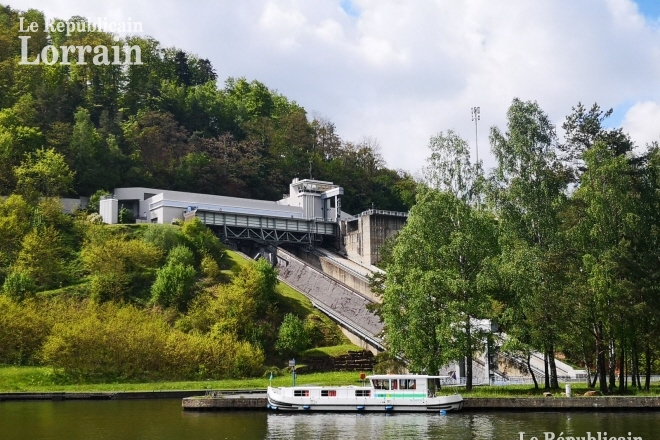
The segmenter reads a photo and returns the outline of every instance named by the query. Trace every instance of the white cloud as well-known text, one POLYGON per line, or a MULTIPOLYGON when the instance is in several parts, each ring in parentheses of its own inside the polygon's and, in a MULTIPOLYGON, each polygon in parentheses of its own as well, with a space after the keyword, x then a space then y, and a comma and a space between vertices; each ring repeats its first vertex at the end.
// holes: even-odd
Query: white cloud
POLYGON ((624 131, 628 132, 639 149, 645 150, 646 145, 654 141, 660 142, 660 102, 645 101, 637 103, 630 108, 626 114, 622 124, 624 131))
MULTIPOLYGON (((340 0, 254 0, 241 2, 197 0, 193 2, 114 0, 91 2, 64 0, 9 0, 14 9, 32 7, 46 11, 47 17, 81 15, 123 20, 129 16, 143 22, 144 30, 167 46, 174 45, 212 60, 220 78, 243 76, 261 81, 304 106, 311 113, 316 111, 334 121, 341 135, 348 140, 358 140, 364 135, 376 137, 390 166, 416 170, 422 167, 429 137, 441 130, 453 129, 474 144, 474 126, 470 119, 470 107, 481 106, 482 116, 479 131, 480 156, 489 167, 494 162, 487 153, 489 126, 503 126, 508 105, 514 97, 537 101, 558 125, 579 100, 587 105, 597 101, 603 108, 618 107, 631 102, 660 102, 660 29, 640 15, 632 0, 534 0, 482 0, 448 1, 353 0, 357 16, 348 15, 340 6, 340 0)), ((652 129, 653 117, 634 116, 642 107, 634 106, 624 126, 637 133, 652 129)))

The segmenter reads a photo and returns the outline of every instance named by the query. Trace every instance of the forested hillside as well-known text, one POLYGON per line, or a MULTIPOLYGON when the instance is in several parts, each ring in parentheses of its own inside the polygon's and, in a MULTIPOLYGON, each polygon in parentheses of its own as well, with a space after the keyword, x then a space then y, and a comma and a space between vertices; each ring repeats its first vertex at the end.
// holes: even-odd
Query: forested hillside
MULTIPOLYGON (((334 181, 345 188, 344 210, 356 213, 373 205, 382 209, 407 210, 414 201, 414 181, 407 173, 387 168, 373 139, 350 143, 339 137, 333 123, 323 118, 311 118, 304 108, 258 81, 235 77, 219 82, 211 62, 179 48, 164 48, 155 40, 142 34, 115 42, 111 34, 100 32, 44 32, 44 15, 37 10, 19 11, 0 6, 0 194, 5 195, 17 190, 19 177, 13 170, 43 149, 62 155, 73 174, 71 185, 60 189, 68 195, 89 196, 98 190, 124 186, 143 186, 224 195, 277 200, 285 193, 292 178, 312 176, 317 179, 334 181), (71 65, 55 64, 20 65, 21 43, 19 31, 19 14, 24 15, 26 23, 37 22, 41 31, 30 33, 28 59, 33 60, 46 45, 139 45, 143 65, 96 65, 91 62, 94 53, 85 53, 86 64, 78 64, 73 54, 71 65)), ((67 21, 85 21, 80 16, 67 21)))
MULTIPOLYGON (((413 179, 386 168, 374 144, 342 142, 329 121, 309 120, 305 109, 257 81, 230 78, 218 89, 214 69, 207 60, 174 48, 162 48, 154 39, 131 37, 127 43, 140 46, 143 64, 127 66, 84 64, 50 64, 20 65, 19 11, 0 6, 0 342, 0 364, 49 366, 66 380, 85 381, 239 377, 261 375, 265 361, 272 365, 309 347, 331 346, 345 341, 335 324, 287 287, 278 284, 276 271, 265 261, 245 261, 225 249, 219 241, 198 219, 178 225, 103 225, 98 214, 98 193, 120 186, 142 186, 278 200, 294 176, 307 177, 311 160, 313 177, 341 182, 349 195, 347 209, 360 210, 374 204, 389 209, 407 209, 413 198, 413 179), (64 215, 59 199, 64 196, 93 196, 89 209, 64 215)), ((102 32, 48 33, 30 31, 29 60, 47 45, 123 45, 102 32)), ((23 14, 26 23, 37 22, 43 31, 44 16, 33 9, 23 14)))

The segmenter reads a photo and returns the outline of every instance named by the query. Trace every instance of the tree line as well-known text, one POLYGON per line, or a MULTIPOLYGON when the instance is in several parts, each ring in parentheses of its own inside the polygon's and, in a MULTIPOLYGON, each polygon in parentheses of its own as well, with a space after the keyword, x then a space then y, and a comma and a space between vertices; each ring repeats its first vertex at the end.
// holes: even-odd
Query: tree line
MULTIPOLYGON (((217 75, 210 61, 177 48, 164 48, 152 37, 130 36, 117 42, 110 33, 83 31, 88 27, 78 27, 68 35, 53 26, 47 29, 43 13, 37 10, 19 11, 0 5, 0 168, 0 195, 7 195, 20 189, 16 168, 30 161, 36 162, 47 153, 60 155, 72 173, 71 186, 50 191, 70 195, 89 196, 98 190, 126 186, 139 186, 233 196, 277 200, 286 192, 291 179, 312 177, 337 182, 345 187, 345 211, 357 213, 374 205, 384 209, 407 210, 414 200, 415 181, 408 173, 387 168, 375 140, 366 138, 356 143, 341 139, 334 124, 320 115, 311 119, 303 107, 255 79, 229 78, 219 88, 217 75), (31 33, 28 48, 30 60, 47 44, 80 46, 121 45, 139 46, 143 65, 96 65, 91 62, 94 53, 85 54, 86 64, 79 64, 74 56, 70 65, 54 64, 20 65, 19 19, 22 15, 27 23, 38 22, 40 31, 31 33)), ((84 17, 72 17, 69 22, 85 22, 84 17)))
POLYGON ((384 265, 387 275, 378 287, 383 294, 382 314, 391 351, 406 358, 413 370, 437 371, 439 367, 457 359, 467 358, 467 387, 472 388, 471 358, 484 350, 489 330, 478 324, 481 318, 495 319, 505 336, 501 350, 523 359, 539 387, 529 360, 532 352, 539 352, 545 357, 544 387, 559 388, 555 357, 559 353, 587 370, 589 383, 607 394, 617 389, 623 393, 631 376, 631 386, 649 388, 651 371, 657 371, 660 300, 658 281, 660 274, 660 153, 657 141, 641 151, 621 129, 606 128, 604 121, 612 114, 595 104, 590 109, 579 103, 563 123, 564 137, 559 139, 554 125, 536 102, 514 99, 507 113, 507 128, 491 127, 489 140, 497 166, 485 173, 481 163, 471 163, 468 143, 451 130, 432 137, 425 175, 406 226, 386 248, 384 265))

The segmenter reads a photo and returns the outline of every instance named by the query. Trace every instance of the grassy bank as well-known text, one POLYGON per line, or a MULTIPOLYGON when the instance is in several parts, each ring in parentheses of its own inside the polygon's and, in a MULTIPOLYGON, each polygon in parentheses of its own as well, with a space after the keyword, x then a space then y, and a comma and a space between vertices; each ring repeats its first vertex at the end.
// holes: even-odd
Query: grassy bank
MULTIPOLYGON (((544 392, 549 391, 556 397, 560 397, 564 395, 566 385, 562 383, 559 390, 544 390, 542 387, 537 390, 531 385, 484 386, 477 386, 470 392, 466 392, 464 387, 456 387, 457 392, 461 393, 465 398, 474 397, 484 398, 527 397, 542 397, 544 392)), ((651 390, 649 391, 640 390, 629 386, 628 391, 623 395, 630 396, 660 396, 660 383, 652 383, 651 390)), ((571 383, 573 397, 582 396, 585 392, 595 390, 589 387, 584 383, 571 383)), ((612 395, 619 395, 617 392, 612 395)))
MULTIPOLYGON (((261 389, 268 386, 269 373, 259 378, 198 381, 158 382, 133 383, 129 382, 101 383, 73 383, 53 373, 52 369, 44 367, 20 367, 6 366, 0 368, 0 392, 45 392, 124 391, 181 390, 216 389, 261 389)), ((463 387, 444 387, 445 392, 457 391, 467 398, 502 397, 538 397, 543 395, 544 389, 534 390, 533 386, 525 385, 512 385, 508 386, 478 386, 468 394, 463 387)), ((360 385, 359 372, 328 372, 298 375, 297 385, 360 385)), ((660 396, 660 383, 653 383, 650 392, 641 391, 631 387, 626 395, 645 396, 660 396)), ((291 375, 284 375, 272 379, 273 386, 291 386, 291 375)), ((573 396, 579 396, 589 390, 585 384, 572 383, 573 396)), ((564 388, 553 392, 553 396, 561 396, 564 388)))
MULTIPOLYGON (((95 391, 137 391, 170 390, 223 389, 233 389, 266 388, 269 383, 269 373, 260 378, 195 381, 131 383, 130 382, 102 383, 73 383, 53 373, 52 369, 45 367, 19 367, 7 366, 0 368, 0 392, 57 392, 61 391, 72 392, 95 391)), ((297 384, 324 385, 359 385, 359 372, 330 372, 298 375, 297 384)), ((284 375, 272 379, 273 386, 291 386, 291 375, 284 375)))

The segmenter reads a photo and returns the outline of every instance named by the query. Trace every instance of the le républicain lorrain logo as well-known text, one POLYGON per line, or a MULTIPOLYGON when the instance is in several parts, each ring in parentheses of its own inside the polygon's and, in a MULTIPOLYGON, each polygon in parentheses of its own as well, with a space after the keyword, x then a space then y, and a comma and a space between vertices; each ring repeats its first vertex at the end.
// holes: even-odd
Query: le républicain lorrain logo
MULTIPOLYGON (((58 63, 62 65, 71 65, 70 59, 77 59, 77 64, 83 65, 87 63, 85 59, 85 53, 93 53, 92 64, 97 65, 142 65, 141 54, 141 48, 137 45, 130 46, 126 44, 122 46, 115 46, 97 45, 93 47, 89 45, 64 45, 60 46, 48 45, 42 48, 41 53, 36 55, 32 60, 28 60, 28 43, 31 37, 30 35, 20 35, 21 45, 21 58, 20 65, 36 65, 41 63, 51 65, 58 63), (124 56, 122 61, 122 51, 124 56)), ((91 32, 128 33, 142 32, 142 22, 133 22, 130 18, 125 22, 110 22, 97 16, 96 22, 91 20, 85 21, 80 20, 72 21, 49 20, 46 24, 46 31, 52 34, 56 32, 61 33, 66 32, 66 37, 71 36, 71 32, 91 32)), ((20 17, 19 33, 34 33, 39 31, 39 22, 25 23, 25 17, 20 17)), ((119 38, 114 36, 116 42, 119 38)))

